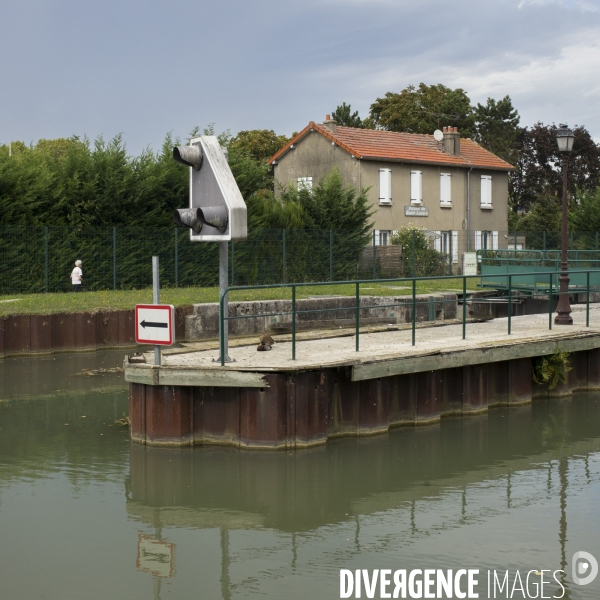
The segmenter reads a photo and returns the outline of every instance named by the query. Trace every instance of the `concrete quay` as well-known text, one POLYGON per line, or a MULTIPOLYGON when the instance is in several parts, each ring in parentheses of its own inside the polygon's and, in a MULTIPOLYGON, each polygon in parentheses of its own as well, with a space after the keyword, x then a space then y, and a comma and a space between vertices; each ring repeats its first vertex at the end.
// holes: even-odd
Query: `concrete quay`
MULTIPOLYGON (((276 334, 290 332, 292 325, 292 300, 255 300, 229 302, 229 330, 230 336, 239 336, 260 335, 265 332, 276 334)), ((355 296, 319 296, 310 298, 298 299, 296 303, 296 330, 328 329, 351 326, 355 323, 355 296)), ((360 295, 361 324, 402 324, 411 322, 412 296, 380 296, 360 295)), ((185 341, 190 342, 217 338, 219 329, 219 303, 205 303, 193 305, 192 312, 185 317, 185 341)), ((416 296, 416 318, 418 322, 434 320, 438 321, 455 319, 457 314, 457 302, 458 298, 456 293, 439 293, 416 296)))
POLYGON ((549 331, 547 314, 512 317, 512 335, 508 334, 507 318, 467 323, 467 339, 462 340, 462 323, 421 324, 416 330, 416 345, 412 347, 410 327, 401 325, 373 328, 360 336, 360 352, 355 352, 355 338, 344 330, 297 342, 296 361, 291 360, 291 342, 278 341, 270 352, 256 352, 256 344, 230 347, 229 355, 236 361, 222 367, 216 361, 218 349, 165 352, 162 366, 125 363, 125 378, 130 384, 131 435, 135 442, 158 445, 224 444, 255 449, 300 448, 325 443, 332 437, 347 435, 370 435, 388 431, 390 427, 434 423, 444 416, 478 414, 495 405, 523 405, 537 396, 564 395, 576 390, 600 389, 600 307, 590 306, 590 327, 586 327, 585 306, 574 306, 574 326, 555 326, 549 331), (532 359, 553 354, 558 350, 571 352, 571 367, 566 381, 551 391, 532 382, 532 359))

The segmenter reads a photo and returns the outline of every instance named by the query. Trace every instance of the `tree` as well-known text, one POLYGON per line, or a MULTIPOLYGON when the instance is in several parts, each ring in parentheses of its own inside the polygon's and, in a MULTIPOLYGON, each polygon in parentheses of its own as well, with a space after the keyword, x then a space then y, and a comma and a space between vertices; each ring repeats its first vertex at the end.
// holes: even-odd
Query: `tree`
POLYGON ((424 230, 415 225, 410 224, 399 229, 396 233, 391 236, 390 241, 391 245, 398 245, 402 247, 403 269, 405 277, 420 276, 429 276, 440 275, 444 273, 445 256, 430 247, 424 230))
POLYGON ((344 102, 336 108, 332 113, 332 117, 339 125, 348 127, 359 128, 365 128, 365 124, 359 116, 358 111, 351 112, 351 105, 344 102))
POLYGON ((272 191, 264 189, 260 189, 247 200, 249 230, 280 229, 303 229, 305 225, 304 212, 300 203, 297 198, 292 193, 288 197, 284 192, 282 200, 276 199, 272 191))
POLYGON ((288 188, 289 201, 297 193, 297 200, 302 207, 305 217, 305 227, 309 229, 334 230, 346 233, 348 238, 352 237, 361 248, 369 242, 372 226, 371 218, 373 211, 368 201, 366 188, 359 192, 353 185, 345 186, 338 169, 334 168, 322 178, 312 190, 305 188, 296 191, 292 188, 288 188))
POLYGON ((284 135, 278 135, 272 130, 253 130, 241 131, 229 141, 229 149, 236 152, 249 155, 256 161, 266 161, 285 145, 290 140, 284 135))
POLYGON ((513 106, 509 95, 498 101, 488 98, 485 106, 478 103, 475 109, 476 129, 474 140, 486 149, 498 156, 510 164, 516 164, 517 158, 520 129, 519 125, 520 119, 518 112, 513 106))
MULTIPOLYGON (((519 137, 517 167, 510 180, 510 202, 512 210, 521 211, 528 211, 538 198, 542 196, 554 197, 559 205, 562 198, 562 162, 555 139, 557 127, 553 124, 548 126, 538 121, 533 127, 522 129, 519 137)), ((584 126, 576 126, 574 130, 575 139, 572 151, 569 156, 568 194, 571 202, 575 196, 576 190, 584 191, 593 191, 600 183, 600 148, 594 141, 584 126)))
MULTIPOLYGON (((330 241, 332 235, 335 255, 332 267, 334 279, 348 279, 354 275, 360 253, 370 241, 373 224, 371 220, 373 210, 368 200, 367 189, 356 190, 352 185, 345 186, 337 167, 322 178, 312 190, 304 187, 300 189, 288 188, 286 202, 295 201, 301 206, 304 218, 304 225, 309 234, 309 254, 312 258, 313 269, 321 268, 329 263, 331 250, 330 241), (313 261, 319 256, 318 265, 313 261)), ((330 278, 330 273, 325 273, 319 278, 326 280, 330 278)))
POLYGON ((600 186, 595 189, 582 192, 577 195, 577 202, 572 203, 569 213, 569 223, 572 230, 581 231, 591 231, 593 232, 600 231, 600 186))
POLYGON ((249 266, 247 281, 266 280, 269 273, 276 273, 275 278, 280 277, 283 269, 282 254, 289 259, 286 269, 286 280, 291 281, 325 281, 331 279, 346 279, 354 276, 359 254, 370 241, 372 225, 371 220, 372 210, 367 198, 367 190, 358 191, 352 186, 345 186, 338 170, 334 169, 323 177, 311 190, 305 187, 299 189, 293 185, 283 188, 277 199, 269 190, 260 190, 251 196, 248 202, 249 234, 248 242, 241 245, 236 255, 243 258, 249 266))
POLYGON ((432 134, 434 130, 446 126, 457 126, 462 137, 473 137, 475 133, 475 119, 474 110, 466 93, 462 88, 452 89, 440 84, 429 86, 421 82, 417 88, 411 85, 399 93, 387 92, 383 98, 379 98, 370 106, 370 116, 375 127, 392 131, 432 134))
POLYGON ((229 153, 229 165, 242 195, 244 199, 248 202, 251 196, 261 190, 273 190, 273 178, 272 171, 265 161, 260 161, 256 160, 250 155, 241 151, 236 147, 230 146, 229 153))
POLYGON ((519 214, 515 212, 511 211, 509 215, 509 229, 512 231, 525 232, 557 232, 561 230, 562 209, 560 204, 555 197, 549 196, 539 196, 533 204, 529 212, 519 214))

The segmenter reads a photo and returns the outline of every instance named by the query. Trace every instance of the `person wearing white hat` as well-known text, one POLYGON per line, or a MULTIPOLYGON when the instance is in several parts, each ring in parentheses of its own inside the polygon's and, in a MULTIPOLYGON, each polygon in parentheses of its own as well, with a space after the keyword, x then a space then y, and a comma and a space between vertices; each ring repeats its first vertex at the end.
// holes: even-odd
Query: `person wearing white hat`
POLYGON ((75 267, 70 275, 73 287, 73 291, 77 292, 81 292, 82 288, 82 270, 81 268, 82 264, 82 260, 75 260, 75 267))

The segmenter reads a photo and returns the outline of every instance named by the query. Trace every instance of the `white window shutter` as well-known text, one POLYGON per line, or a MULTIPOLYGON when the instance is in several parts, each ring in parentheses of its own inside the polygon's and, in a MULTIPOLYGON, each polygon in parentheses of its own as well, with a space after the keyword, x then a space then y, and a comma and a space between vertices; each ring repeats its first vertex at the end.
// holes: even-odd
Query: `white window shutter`
POLYGON ((458 231, 452 231, 452 262, 454 263, 458 263, 458 231))
POLYGON ((482 246, 482 232, 480 231, 475 231, 475 250, 481 250, 482 246))
POLYGON ((480 202, 481 206, 485 206, 487 201, 487 180, 485 176, 481 176, 480 202))
POLYGON ((387 201, 391 203, 392 201, 392 190, 391 173, 391 169, 387 169, 387 175, 386 173, 387 182, 387 186, 388 194, 387 201))
POLYGON ((440 176, 440 204, 447 205, 451 204, 451 174, 441 173, 440 176))
POLYGON ((422 203, 422 172, 418 171, 411 171, 411 202, 416 203, 422 203))
POLYGON ((441 231, 435 231, 436 237, 435 235, 434 242, 434 249, 439 252, 442 252, 442 242, 441 231))
POLYGON ((484 175, 481 178, 481 206, 492 206, 492 177, 484 175))
POLYGON ((498 248, 498 231, 492 231, 492 249, 497 250, 498 248))
POLYGON ((391 194, 391 169, 379 169, 379 201, 383 203, 391 203, 392 199, 391 194))

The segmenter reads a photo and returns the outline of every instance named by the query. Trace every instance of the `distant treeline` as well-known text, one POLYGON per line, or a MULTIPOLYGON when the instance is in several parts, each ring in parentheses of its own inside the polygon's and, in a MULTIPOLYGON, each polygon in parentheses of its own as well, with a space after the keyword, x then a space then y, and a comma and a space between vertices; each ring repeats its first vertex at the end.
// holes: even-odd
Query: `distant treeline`
MULTIPOLYGON (((188 204, 188 175, 186 169, 172 160, 172 146, 187 142, 167 135, 159 151, 145 150, 138 156, 129 156, 121 135, 110 140, 79 138, 42 140, 30 147, 19 141, 0 146, 0 225, 171 227, 173 209, 188 204)), ((530 127, 521 127, 519 114, 508 95, 499 100, 488 98, 485 104, 473 104, 464 89, 422 83, 396 92, 388 92, 371 104, 368 117, 363 119, 344 102, 331 113, 340 125, 354 127, 429 134, 443 125, 457 126, 462 136, 471 138, 515 167, 510 176, 510 206, 509 221, 511 229, 554 230, 562 193, 561 163, 555 142, 556 126, 537 123, 530 127)), ((228 147, 230 166, 248 206, 250 229, 296 229, 353 231, 358 240, 362 240, 372 225, 364 191, 357 192, 344 186, 338 174, 332 173, 311 192, 289 188, 275 201, 273 173, 266 160, 289 140, 271 130, 248 130, 231 137, 227 132, 218 136, 221 144, 228 147)), ((585 219, 585 229, 600 229, 600 193, 600 148, 583 125, 574 125, 575 143, 569 159, 569 199, 575 228, 585 219), (585 214, 575 215, 582 203, 586 205, 585 214)), ((203 134, 215 134, 210 125, 203 134)), ((197 127, 189 136, 199 134, 197 127)))
MULTIPOLYGON (((188 170, 172 159, 172 147, 186 142, 167 134, 159 152, 145 150, 138 156, 129 156, 121 135, 107 141, 100 137, 93 142, 86 138, 42 140, 30 147, 19 141, 0 146, 0 225, 84 226, 117 226, 164 227, 173 225, 172 217, 173 209, 188 206, 188 170)), ((266 130, 243 131, 233 138, 226 134, 219 135, 220 144, 228 147, 229 164, 248 206, 250 227, 265 229, 276 228, 354 230, 361 236, 370 229, 370 212, 367 206, 366 194, 344 185, 338 173, 332 172, 309 193, 305 190, 286 189, 278 202, 274 199, 272 170, 265 161, 289 139, 266 130)), ((207 128, 203 134, 214 134, 213 128, 207 128)), ((191 132, 190 137, 199 134, 197 129, 191 132)))
MULTIPOLYGON (((67 275, 76 257, 85 261, 87 289, 128 288, 149 285, 150 256, 159 253, 164 272, 161 280, 167 285, 214 285, 217 280, 217 247, 213 244, 189 244, 186 231, 176 228, 172 219, 173 209, 188 206, 188 169, 172 160, 172 147, 184 142, 167 135, 159 152, 145 151, 137 157, 129 156, 120 135, 109 141, 73 138, 41 141, 30 147, 18 142, 0 147, 0 293, 69 289, 67 275)), ((231 246, 231 273, 237 283, 270 283, 284 281, 306 281, 353 278, 360 252, 371 239, 371 212, 365 192, 344 184, 337 170, 328 174, 312 190, 284 189, 280 201, 274 198, 272 172, 265 161, 288 139, 263 130, 239 133, 235 138, 219 135, 221 144, 228 146, 229 164, 249 208, 249 240, 231 246)))

